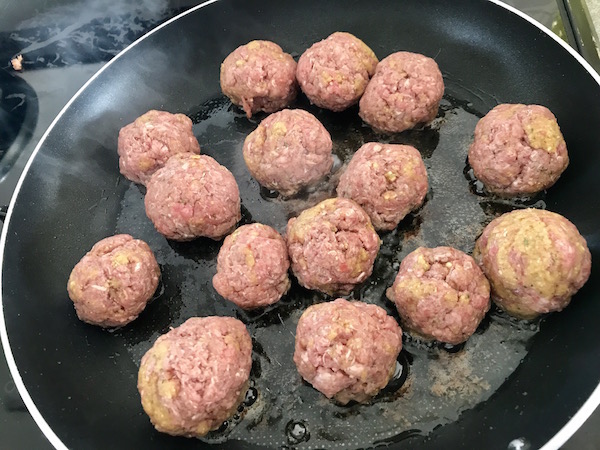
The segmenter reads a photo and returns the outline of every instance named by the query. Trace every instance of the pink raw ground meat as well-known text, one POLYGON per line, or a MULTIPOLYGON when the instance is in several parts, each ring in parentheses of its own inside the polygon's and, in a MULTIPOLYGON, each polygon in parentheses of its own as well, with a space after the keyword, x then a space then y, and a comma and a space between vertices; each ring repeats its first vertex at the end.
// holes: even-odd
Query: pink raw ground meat
POLYGON ((444 84, 442 75, 435 61, 423 55, 409 52, 398 52, 392 54, 381 61, 377 66, 375 74, 369 83, 361 100, 359 113, 361 118, 375 129, 386 132, 400 132, 414 127, 419 124, 429 122, 436 117, 441 99, 444 91, 444 84))
POLYGON ((285 241, 277 231, 266 225, 256 223, 242 226, 226 237, 217 257, 217 272, 213 279, 213 286, 221 296, 246 309, 250 309, 269 305, 278 301, 290 287, 290 281, 288 276, 289 262, 285 241))
POLYGON ((138 388, 144 410, 157 430, 165 433, 190 437, 201 437, 220 427, 223 422, 234 414, 246 394, 251 366, 252 341, 245 325, 239 320, 229 317, 194 317, 158 338, 150 350, 143 356, 138 375, 138 388))
POLYGON ((549 211, 533 209, 524 209, 504 214, 492 221, 485 229, 476 243, 474 257, 491 283, 493 301, 504 310, 517 317, 529 319, 541 314, 561 310, 568 305, 572 296, 587 282, 591 269, 591 256, 585 240, 574 225, 561 215, 549 211))
POLYGON ((314 44, 302 54, 299 59, 296 74, 298 82, 302 90, 312 103, 320 107, 334 111, 341 111, 358 102, 375 70, 378 60, 372 50, 362 41, 349 33, 343 32, 336 32, 325 39, 314 44))
POLYGON ((290 219, 287 226, 287 242, 292 270, 301 285, 309 289, 315 289, 329 294, 340 293, 347 294, 358 284, 364 281, 371 275, 380 244, 379 238, 372 225, 368 215, 358 204, 351 200, 343 198, 334 198, 323 201, 315 206, 304 211, 296 218, 290 219))
POLYGON ((410 330, 427 339, 432 339, 451 344, 458 344, 467 340, 474 332, 490 307, 490 285, 472 257, 451 247, 426 248, 420 247, 405 257, 401 263, 399 272, 392 287, 387 290, 387 297, 395 303, 404 325, 410 330))
POLYGON ((144 309, 147 303, 152 297, 158 285, 160 270, 153 253, 147 244, 143 241, 135 239, 129 235, 122 234, 105 238, 95 244, 92 248, 75 266, 70 275, 67 285, 69 296, 73 302, 78 316, 83 321, 104 327, 122 326, 134 320, 144 309))
POLYGON ((220 80, 222 92, 235 104, 242 107, 249 118, 255 113, 261 111, 269 113, 282 109, 290 105, 295 99, 297 94, 296 69, 296 63, 290 55, 284 52, 279 45, 269 41, 255 40, 239 47, 226 57, 220 68, 220 80))
POLYGON ((350 302, 341 298, 334 301, 310 306, 302 315, 298 323, 296 334, 294 361, 301 376, 326 396, 344 404, 350 401, 366 402, 387 385, 394 372, 397 358, 402 347, 402 331, 395 320, 386 314, 384 309, 375 305, 358 302, 350 302))
POLYGON ((468 158, 475 175, 486 187, 491 192, 503 196, 512 196, 532 194, 548 188, 554 184, 568 165, 569 161, 566 145, 555 117, 548 108, 538 105, 502 104, 495 107, 479 121, 475 129, 475 138, 469 150, 468 158))
POLYGON ((428 189, 428 180, 425 165, 418 150, 413 147, 405 145, 366 143, 353 156, 347 168, 341 177, 336 191, 340 197, 350 198, 359 204, 369 215, 375 228, 379 230, 393 230, 407 214, 417 208, 422 204, 428 189))
POLYGON ((320 122, 311 114, 303 110, 293 110, 287 109, 270 115, 262 121, 256 130, 249 134, 244 143, 243 154, 248 169, 254 178, 262 185, 270 189, 276 190, 285 195, 292 195, 296 193, 302 188, 318 181, 329 173, 333 164, 332 149, 332 141, 330 135, 320 122))
POLYGON ((203 155, 179 154, 169 159, 165 166, 154 174, 148 183, 145 199, 146 213, 158 231, 169 239, 184 241, 203 236, 218 240, 233 230, 241 217, 241 207, 239 191, 235 178, 228 169, 216 162, 213 158, 203 155))
POLYGON ((119 165, 121 173, 130 180, 145 185, 153 173, 164 165, 172 155, 180 153, 200 154, 200 147, 192 131, 192 121, 186 116, 182 114, 173 114, 163 111, 151 110, 138 118, 132 123, 122 128, 119 133, 118 143, 119 165))

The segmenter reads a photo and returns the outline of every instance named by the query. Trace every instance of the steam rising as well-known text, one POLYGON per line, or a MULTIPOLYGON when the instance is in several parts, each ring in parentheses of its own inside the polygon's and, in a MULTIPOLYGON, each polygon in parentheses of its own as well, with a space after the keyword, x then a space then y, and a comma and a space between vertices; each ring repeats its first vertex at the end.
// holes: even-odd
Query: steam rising
POLYGON ((68 4, 59 6, 20 23, 9 37, 13 44, 24 57, 25 69, 42 68, 70 65, 77 63, 91 63, 107 61, 150 29, 156 26, 179 11, 170 10, 166 0, 142 0, 138 2, 113 0, 103 1, 88 0, 83 3, 68 4))

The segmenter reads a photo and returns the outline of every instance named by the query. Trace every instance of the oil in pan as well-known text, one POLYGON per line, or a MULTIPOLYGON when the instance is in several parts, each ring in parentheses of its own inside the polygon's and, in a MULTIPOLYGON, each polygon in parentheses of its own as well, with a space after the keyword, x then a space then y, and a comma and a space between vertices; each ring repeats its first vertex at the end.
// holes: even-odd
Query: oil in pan
MULTIPOLYGON (((220 242, 201 239, 188 243, 169 242, 157 233, 144 213, 143 188, 132 184, 122 198, 122 209, 115 232, 131 232, 152 246, 162 270, 164 293, 148 307, 157 311, 139 317, 137 332, 119 331, 127 339, 130 356, 136 365, 158 336, 192 316, 225 315, 237 317, 246 324, 253 338, 253 363, 250 389, 237 414, 218 430, 209 434, 204 440, 215 443, 233 439, 270 447, 319 448, 361 448, 398 442, 411 436, 427 434, 437 427, 457 420, 461 413, 488 399, 514 371, 526 354, 529 340, 537 332, 538 324, 513 320, 493 308, 474 335, 463 345, 455 347, 426 344, 406 335, 393 380, 371 403, 341 406, 329 400, 301 379, 292 360, 296 325, 302 313, 309 305, 332 298, 304 289, 295 282, 281 301, 267 309, 247 312, 222 299, 211 286, 220 242)), ((414 145, 421 153, 427 168, 430 188, 423 206, 405 218, 395 230, 380 234, 382 245, 375 263, 373 275, 347 297, 382 306, 398 320, 394 305, 385 298, 385 291, 392 283, 403 257, 420 246, 432 247, 446 245, 470 253, 483 227, 502 212, 520 207, 544 207, 543 197, 510 202, 487 196, 471 177, 465 160, 475 125, 481 116, 497 103, 494 99, 481 94, 465 92, 459 85, 448 79, 437 120, 425 128, 388 136, 377 135, 359 119, 356 106, 338 114, 316 109, 301 99, 296 106, 310 111, 323 123, 332 136, 336 160, 331 177, 311 190, 287 199, 261 188, 247 171, 242 155, 243 140, 257 125, 263 115, 249 120, 224 97, 214 99, 190 112, 203 153, 211 156, 231 170, 239 185, 243 209, 242 223, 260 222, 272 226, 283 234, 288 219, 326 198, 333 197, 339 176, 355 151, 364 143, 374 141, 414 145), (453 92, 472 101, 454 100, 453 92)))

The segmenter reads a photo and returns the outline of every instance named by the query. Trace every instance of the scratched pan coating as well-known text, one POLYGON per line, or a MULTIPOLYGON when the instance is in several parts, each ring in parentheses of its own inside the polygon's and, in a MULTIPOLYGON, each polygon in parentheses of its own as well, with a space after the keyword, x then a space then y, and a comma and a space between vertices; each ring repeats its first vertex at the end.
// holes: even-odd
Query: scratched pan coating
POLYGON ((218 296, 211 284, 220 243, 201 238, 189 243, 169 242, 157 233, 143 211, 143 189, 119 176, 116 150, 117 130, 151 108, 189 114, 204 154, 210 155, 233 172, 240 188, 244 223, 263 222, 282 232, 289 217, 333 194, 338 177, 355 151, 365 142, 376 141, 411 144, 421 151, 431 184, 424 206, 406 218, 395 231, 380 234, 383 242, 372 277, 347 297, 379 305, 397 317, 384 292, 392 282, 402 257, 419 246, 449 245, 470 253, 483 226, 501 212, 527 206, 552 209, 570 218, 589 241, 594 260, 597 254, 598 192, 598 137, 585 126, 600 119, 600 88, 591 75, 563 48, 530 23, 491 3, 429 1, 329 2, 326 14, 320 2, 310 0, 293 5, 282 2, 219 1, 178 19, 134 46, 106 68, 65 111, 40 147, 18 194, 7 226, 2 273, 2 299, 11 349, 29 395, 59 441, 72 448, 362 448, 388 444, 393 448, 505 448, 512 439, 524 436, 536 449, 553 436, 579 408, 599 381, 600 360, 586 357, 596 351, 600 332, 593 322, 600 306, 592 301, 600 289, 594 276, 566 311, 532 324, 513 321, 493 310, 464 348, 431 347, 405 338, 394 383, 368 405, 337 406, 300 379, 292 362, 295 325, 307 305, 331 299, 296 285, 276 307, 246 313, 218 296), (332 134, 336 161, 331 176, 317 187, 288 200, 264 190, 250 177, 241 154, 243 141, 264 116, 248 119, 221 95, 218 83, 219 64, 232 49, 255 38, 272 39, 296 57, 314 42, 338 30, 350 31, 368 43, 380 58, 402 49, 434 56, 444 75, 446 90, 437 119, 427 127, 389 136, 377 135, 359 120, 356 107, 339 114, 316 109, 301 96, 295 106, 312 111, 332 134), (251 384, 246 403, 235 418, 202 441, 168 436, 155 432, 141 408, 135 382, 141 357, 159 335, 193 316, 234 315, 248 325, 254 344, 251 384), (510 203, 489 197, 471 180, 465 157, 477 120, 499 102, 541 103, 549 107, 558 118, 570 151, 571 165, 553 189, 534 198, 510 203), (145 240, 154 251, 162 271, 162 285, 155 299, 135 322, 111 333, 79 322, 65 291, 66 280, 72 267, 97 240, 123 231, 145 240))

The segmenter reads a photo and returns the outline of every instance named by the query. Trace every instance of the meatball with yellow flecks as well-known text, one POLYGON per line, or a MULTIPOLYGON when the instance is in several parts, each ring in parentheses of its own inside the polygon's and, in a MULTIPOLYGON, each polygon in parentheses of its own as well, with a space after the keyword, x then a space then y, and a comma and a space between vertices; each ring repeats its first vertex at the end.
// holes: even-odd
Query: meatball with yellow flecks
POLYGON ((298 217, 289 220, 286 237, 292 270, 302 286, 331 294, 338 293, 347 294, 358 284, 366 280, 372 273, 374 261, 379 250, 380 240, 372 225, 368 214, 354 201, 343 198, 326 199, 313 207, 303 211, 298 217))
POLYGON ((428 180, 425 165, 418 150, 411 146, 403 145, 372 143, 366 143, 353 156, 347 168, 341 177, 337 189, 338 196, 349 198, 357 202, 369 215, 375 228, 379 230, 393 230, 407 214, 421 206, 428 189, 428 180))
POLYGON ((134 320, 144 309, 156 290, 159 282, 160 270, 153 253, 146 243, 129 235, 122 234, 105 238, 95 244, 89 252, 76 264, 71 273, 67 285, 68 294, 73 302, 77 315, 82 321, 103 327, 113 327, 122 326, 134 320))
POLYGON ((395 303, 405 328, 423 338, 456 345, 467 340, 475 331, 490 307, 490 286, 483 273, 472 257, 456 249, 449 247, 426 248, 420 247, 406 256, 401 263, 399 271, 392 287, 387 290, 387 297, 395 303))
POLYGON ((591 269, 591 255, 585 239, 568 219, 554 212, 535 209, 523 209, 504 214, 494 220, 486 227, 476 243, 473 255, 491 284, 492 299, 499 307, 516 317, 530 319, 542 314, 564 309, 570 302, 572 296, 587 282, 591 269))
POLYGON ((359 116, 374 129, 389 133, 397 133, 431 121, 436 117, 444 91, 444 83, 442 75, 437 64, 433 59, 420 54, 408 52, 396 52, 383 59, 377 66, 376 70, 359 103, 359 116))
POLYGON ((330 171, 333 164, 332 147, 332 141, 330 135, 318 119, 307 111, 296 109, 287 109, 273 114, 262 121, 256 129, 248 135, 244 142, 243 149, 243 156, 248 169, 252 176, 263 186, 269 189, 276 190, 285 195, 292 195, 324 178, 330 171))
POLYGON ((157 231, 169 239, 180 241, 187 241, 200 237, 206 237, 217 240, 231 232, 241 218, 241 203, 238 185, 232 173, 214 159, 205 155, 179 154, 170 158, 163 168, 154 173, 147 185, 147 190, 144 200, 146 214, 153 223, 157 231))
POLYGON ((119 168, 122 174, 131 181, 145 185, 153 173, 162 167, 171 156, 180 153, 187 153, 200 154, 200 147, 196 138, 192 132, 192 120, 183 114, 174 114, 164 111, 151 110, 139 117, 132 123, 122 128, 119 133, 118 140, 119 168))
POLYGON ((294 361, 300 375, 328 398, 333 398, 341 404, 346 404, 351 401, 366 402, 386 386, 394 373, 397 358, 402 348, 402 330, 395 320, 379 306, 360 302, 351 302, 341 298, 334 301, 310 306, 302 315, 297 325, 294 357, 294 361))
POLYGON ((244 324, 235 318, 227 317, 194 317, 159 337, 147 353, 143 356, 138 374, 138 387, 143 408, 158 431, 178 436, 201 437, 221 426, 223 422, 233 415, 244 398, 248 388, 251 365, 252 341, 244 324))
POLYGON ((226 237, 217 257, 217 272, 213 278, 213 286, 220 295, 245 309, 251 309, 272 304, 280 300, 290 287, 290 282, 288 274, 289 260, 285 241, 277 231, 266 225, 256 223, 242 226, 226 237))
POLYGON ((530 195, 548 188, 554 184, 568 165, 569 161, 566 145, 556 119, 550 110, 541 105, 501 104, 494 108, 477 123, 475 130, 475 137, 468 154, 468 160, 476 178, 484 184, 488 191, 504 197, 530 195))
POLYGON ((312 103, 320 107, 334 111, 342 111, 356 103, 363 94, 370 79, 373 75, 378 62, 376 55, 362 40, 347 32, 336 32, 325 39, 314 44, 300 56, 297 67, 296 76, 301 89, 312 103))
POLYGON ((255 40, 237 48, 225 58, 220 69, 220 82, 223 93, 230 98, 233 104, 241 106, 249 119, 255 113, 261 111, 269 113, 282 109, 290 105, 296 97, 298 91, 295 73, 297 64, 289 54, 284 52, 280 46, 272 42, 263 40, 255 40))

